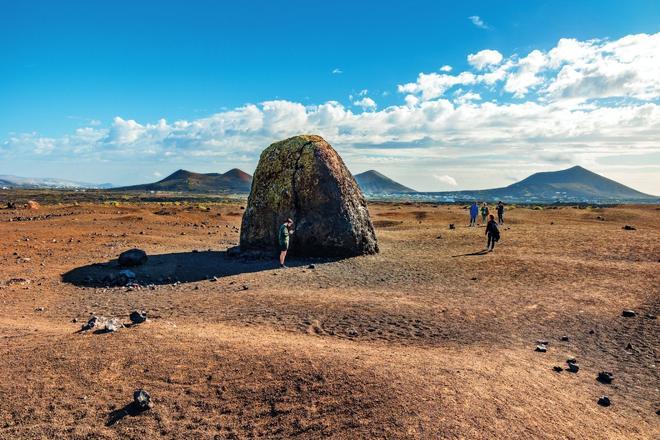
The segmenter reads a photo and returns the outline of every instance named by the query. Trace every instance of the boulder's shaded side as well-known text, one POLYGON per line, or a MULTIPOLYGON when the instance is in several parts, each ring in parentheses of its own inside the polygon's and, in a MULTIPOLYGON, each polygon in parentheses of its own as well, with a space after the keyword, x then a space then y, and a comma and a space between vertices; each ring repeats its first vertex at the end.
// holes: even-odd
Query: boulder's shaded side
POLYGON ((240 252, 246 254, 276 254, 278 249, 277 235, 279 226, 289 217, 295 221, 295 231, 290 240, 290 254, 300 256, 343 257, 378 253, 377 241, 364 196, 337 152, 319 135, 301 135, 273 144, 263 151, 255 173, 247 206, 243 216, 240 239, 240 252))

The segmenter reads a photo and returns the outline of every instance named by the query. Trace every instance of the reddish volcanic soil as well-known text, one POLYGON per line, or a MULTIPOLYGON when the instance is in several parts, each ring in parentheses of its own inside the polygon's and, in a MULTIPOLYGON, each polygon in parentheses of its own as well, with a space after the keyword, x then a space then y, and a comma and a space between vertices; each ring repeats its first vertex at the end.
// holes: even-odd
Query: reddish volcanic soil
POLYGON ((85 203, 43 206, 38 210, 0 210, 0 439, 253 438, 451 438, 656 439, 660 437, 659 347, 660 269, 660 210, 656 206, 595 209, 510 209, 495 253, 483 254, 484 228, 467 228, 467 211, 458 206, 370 204, 381 250, 379 255, 334 261, 291 261, 289 270, 279 270, 274 262, 244 262, 227 258, 224 251, 238 242, 241 206, 225 203, 179 205, 154 203, 108 205, 85 203), (117 254, 135 246, 147 250, 150 260, 134 271, 146 288, 106 287, 106 276, 118 273, 117 254), (129 322, 128 315, 134 309, 146 309, 151 321, 110 333, 78 332, 92 313, 129 322), (154 407, 146 412, 123 411, 137 388, 145 388, 153 397, 154 407), (574 356, 581 367, 577 373, 553 372, 553 366, 563 366, 574 356), (599 371, 612 371, 615 380, 609 386, 595 381, 599 371), (548 340, 547 353, 534 352, 538 339, 548 340), (609 408, 596 404, 602 394, 612 399, 609 408), (636 317, 622 317, 624 308, 636 311, 636 317), (624 223, 636 226, 634 232, 621 229, 624 223))

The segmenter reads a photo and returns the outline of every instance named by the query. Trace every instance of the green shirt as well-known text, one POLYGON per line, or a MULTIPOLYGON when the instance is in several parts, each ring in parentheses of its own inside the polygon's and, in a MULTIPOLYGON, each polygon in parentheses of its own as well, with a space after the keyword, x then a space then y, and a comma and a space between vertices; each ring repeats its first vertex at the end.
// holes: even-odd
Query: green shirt
POLYGON ((286 224, 282 224, 280 227, 278 235, 279 244, 282 245, 288 245, 289 239, 289 234, 290 236, 289 230, 286 224))

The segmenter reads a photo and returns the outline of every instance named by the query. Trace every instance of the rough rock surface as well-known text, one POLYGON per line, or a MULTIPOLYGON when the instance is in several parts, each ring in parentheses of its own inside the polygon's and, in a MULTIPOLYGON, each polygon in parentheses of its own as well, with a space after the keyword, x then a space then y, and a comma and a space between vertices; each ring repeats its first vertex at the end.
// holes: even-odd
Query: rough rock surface
POLYGON ((290 254, 300 256, 343 257, 377 253, 379 248, 364 196, 337 152, 321 137, 313 135, 301 135, 275 143, 262 152, 254 177, 251 191, 242 221, 240 244, 241 255, 272 255, 278 252, 278 227, 289 217, 295 221, 295 231, 290 240, 290 254))

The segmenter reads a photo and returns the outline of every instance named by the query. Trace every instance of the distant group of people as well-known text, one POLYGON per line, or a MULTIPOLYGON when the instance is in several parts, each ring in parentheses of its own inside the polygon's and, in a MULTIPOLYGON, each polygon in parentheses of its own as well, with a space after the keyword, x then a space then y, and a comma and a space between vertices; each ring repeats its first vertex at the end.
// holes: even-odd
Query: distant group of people
POLYGON ((493 252, 495 244, 500 238, 500 234, 498 225, 504 225, 504 205, 501 200, 496 206, 496 210, 498 218, 496 223, 495 218, 491 213, 486 202, 483 202, 480 209, 476 201, 474 201, 470 207, 470 227, 477 227, 477 215, 481 212, 481 221, 483 225, 486 225, 485 235, 487 236, 487 244, 486 249, 493 252))
MULTIPOLYGON (((487 244, 486 249, 490 252, 494 251, 495 244, 500 238, 500 234, 498 225, 504 225, 504 205, 501 200, 496 206, 496 210, 498 218, 496 223, 494 215, 490 214, 489 208, 486 202, 483 202, 480 208, 475 200, 471 205, 469 210, 470 214, 470 227, 477 227, 477 217, 481 212, 481 224, 486 225, 485 235, 487 236, 487 244)), ((294 232, 294 221, 289 217, 285 222, 281 224, 278 231, 279 256, 280 268, 286 268, 285 262, 287 253, 289 248, 290 237, 294 232)))

